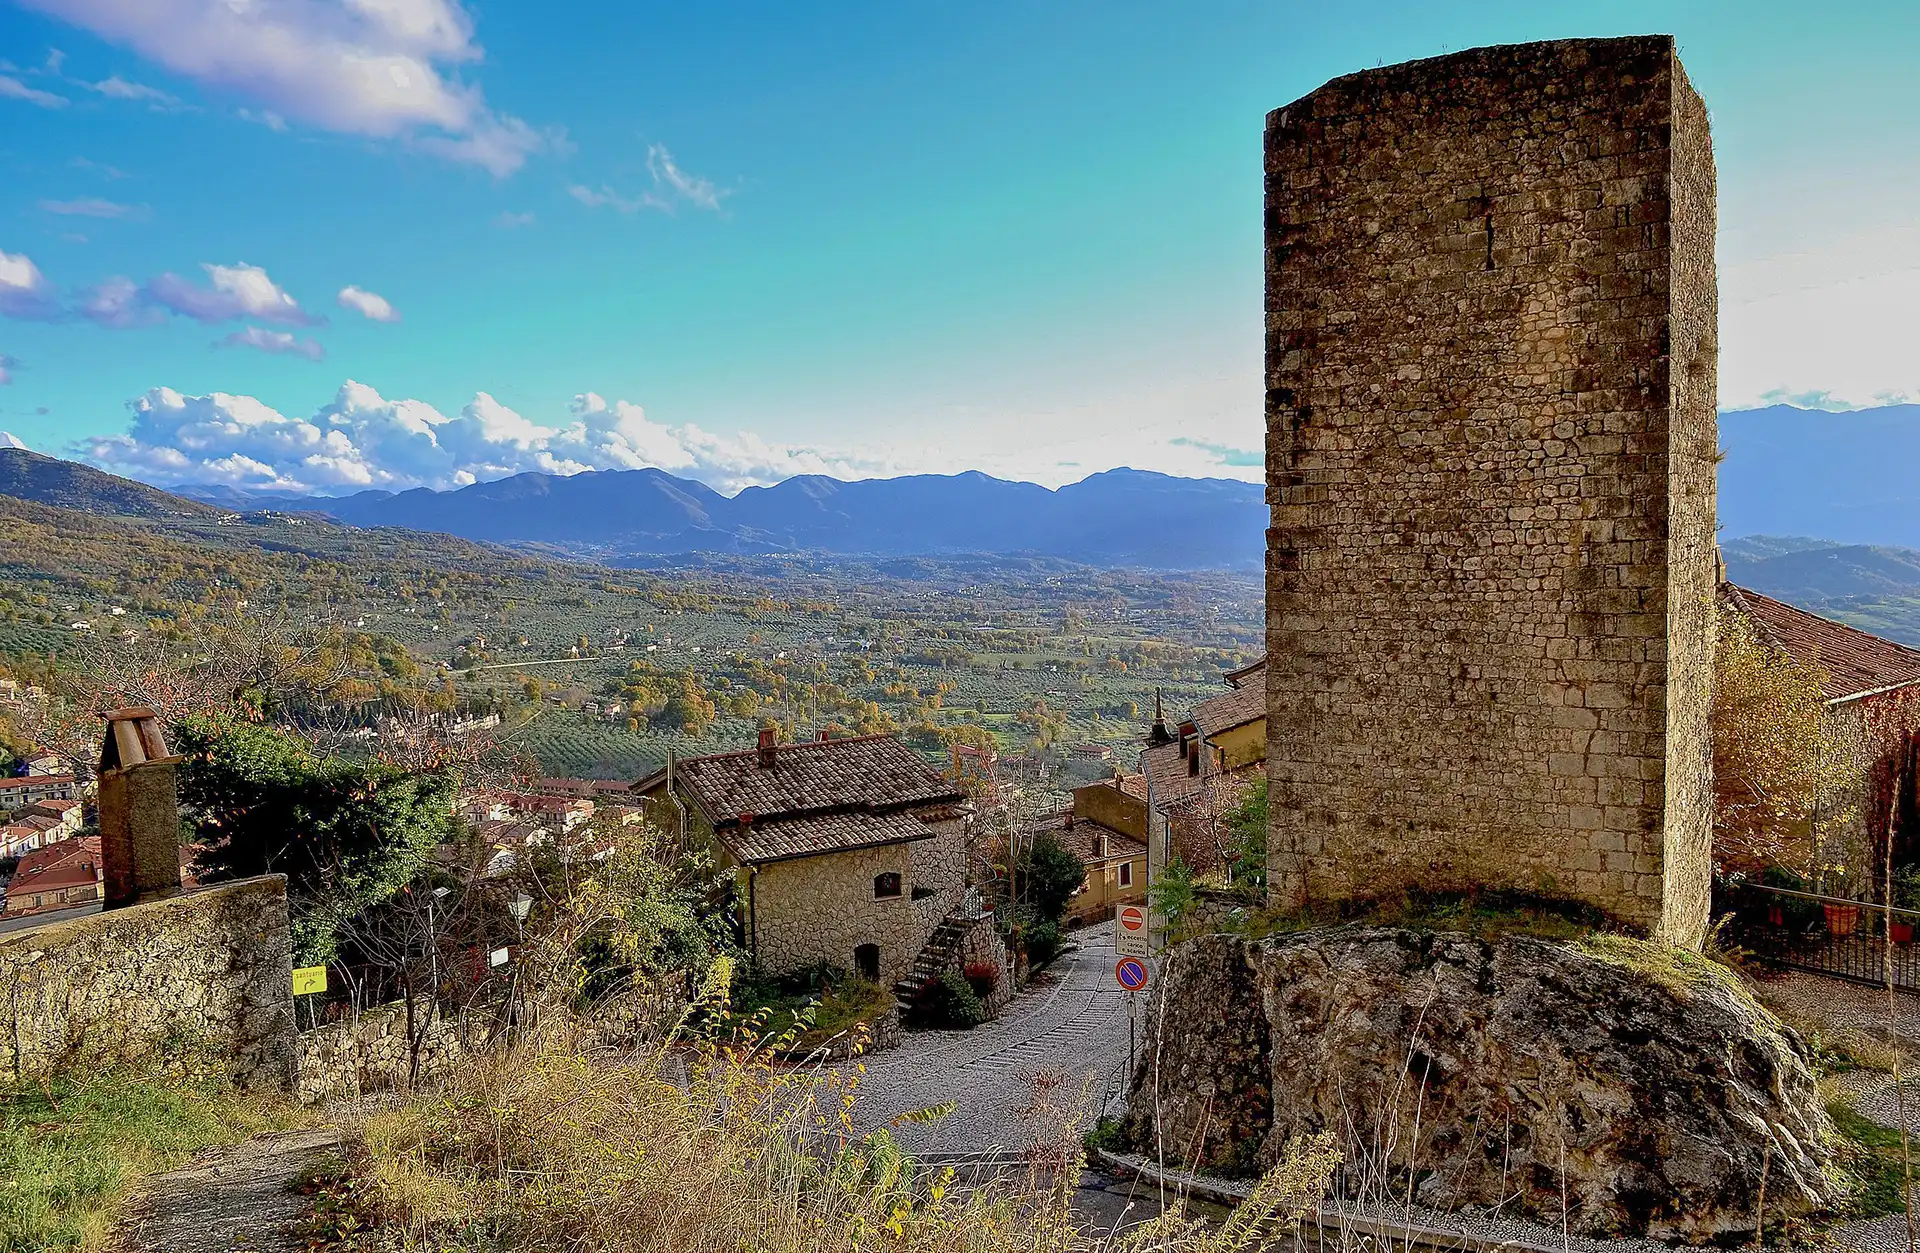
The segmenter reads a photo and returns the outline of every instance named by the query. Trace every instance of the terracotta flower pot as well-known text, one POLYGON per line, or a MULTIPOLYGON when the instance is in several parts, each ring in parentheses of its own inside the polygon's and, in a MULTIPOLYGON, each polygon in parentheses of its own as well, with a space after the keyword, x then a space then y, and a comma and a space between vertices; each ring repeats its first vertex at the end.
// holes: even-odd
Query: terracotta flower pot
POLYGON ((1910 920, 1891 918, 1888 924, 1889 936, 1893 942, 1902 944, 1911 943, 1914 937, 1914 923, 1910 920))
POLYGON ((1769 924, 1775 927, 1784 927, 1785 923, 1784 914, 1784 907, 1778 904, 1772 904, 1767 907, 1767 917, 1769 924))
POLYGON ((1830 934, 1837 938, 1851 936, 1856 929, 1860 907, 1853 905, 1824 904, 1823 908, 1826 926, 1830 934))

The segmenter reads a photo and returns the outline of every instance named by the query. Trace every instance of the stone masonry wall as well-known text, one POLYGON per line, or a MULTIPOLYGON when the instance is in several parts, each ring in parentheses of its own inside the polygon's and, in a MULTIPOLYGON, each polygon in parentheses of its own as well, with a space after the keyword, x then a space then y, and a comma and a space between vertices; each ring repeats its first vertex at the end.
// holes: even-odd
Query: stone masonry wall
POLYGON ((226 884, 175 897, 0 935, 0 1080, 31 1081, 72 1069, 158 1064, 178 1074, 225 1070, 242 1088, 292 1090, 294 1079, 295 1043, 285 879, 275 876, 226 884))
POLYGON ((433 1015, 429 1005, 416 1004, 416 1029, 420 1035, 419 1064, 416 1077, 404 1003, 394 1003, 298 1034, 298 1096, 309 1105, 390 1090, 406 1090, 415 1078, 424 1083, 443 1078, 489 1040, 486 1023, 463 1022, 453 1016, 433 1015))
POLYGON ((855 947, 870 943, 879 946, 883 985, 902 979, 941 920, 960 905, 966 880, 966 846, 962 820, 931 823, 938 834, 932 840, 775 862, 761 866, 752 876, 753 954, 761 968, 774 975, 822 964, 853 971, 855 947), (875 899, 872 880, 885 871, 902 875, 902 892, 898 897, 875 899), (933 888, 934 895, 912 899, 915 887, 933 888))
POLYGON ((1707 708, 1711 664, 1715 321, 1712 163, 1705 113, 1664 36, 1489 48, 1347 76, 1270 115, 1267 130, 1268 348, 1270 884, 1277 905, 1426 889, 1516 888, 1584 899, 1627 922, 1692 945, 1704 929, 1709 850, 1707 708))

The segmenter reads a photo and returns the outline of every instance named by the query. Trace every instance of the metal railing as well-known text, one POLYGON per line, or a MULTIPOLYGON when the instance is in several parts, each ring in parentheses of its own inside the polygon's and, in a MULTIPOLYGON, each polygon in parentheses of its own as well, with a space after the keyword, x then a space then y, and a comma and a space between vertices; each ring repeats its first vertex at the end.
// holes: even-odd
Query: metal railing
POLYGON ((1736 946, 1771 964, 1864 984, 1885 986, 1890 972, 1895 987, 1920 992, 1920 911, 1746 882, 1730 890, 1728 901, 1733 917, 1728 937, 1736 946))

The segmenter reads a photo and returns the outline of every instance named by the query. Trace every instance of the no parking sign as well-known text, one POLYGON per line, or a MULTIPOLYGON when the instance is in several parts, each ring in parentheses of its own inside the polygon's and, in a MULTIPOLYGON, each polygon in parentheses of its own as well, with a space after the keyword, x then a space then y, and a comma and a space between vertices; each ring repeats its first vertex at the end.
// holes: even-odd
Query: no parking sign
POLYGON ((1116 963, 1115 970, 1116 979, 1122 988, 1130 992, 1137 992, 1145 988, 1149 981, 1149 969, 1142 960, 1134 957, 1125 957, 1116 963))

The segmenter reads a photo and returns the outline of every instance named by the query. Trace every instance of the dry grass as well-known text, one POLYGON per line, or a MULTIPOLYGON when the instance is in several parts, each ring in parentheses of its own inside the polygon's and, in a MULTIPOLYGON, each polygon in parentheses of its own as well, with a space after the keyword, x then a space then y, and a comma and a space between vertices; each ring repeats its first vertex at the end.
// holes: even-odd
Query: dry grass
POLYGON ((604 1251, 608 1253, 853 1253, 1003 1253, 1095 1249, 1213 1253, 1252 1248, 1267 1234, 1295 1220, 1320 1197, 1337 1159, 1326 1142, 1300 1145, 1226 1227, 1207 1226, 1173 1214, 1113 1238, 1083 1234, 1069 1208, 1081 1165, 1077 1147, 1063 1158, 1042 1152, 1019 1183, 961 1187, 953 1174, 922 1170, 899 1150, 887 1129, 863 1133, 852 1119, 859 1069, 786 1069, 769 1062, 767 1052, 716 1042, 594 1054, 571 1032, 520 1048, 468 1069, 445 1094, 367 1120, 360 1171, 386 1247, 604 1251))

